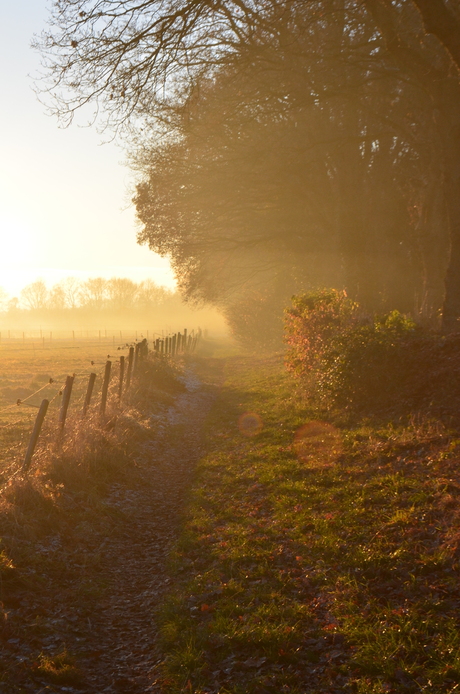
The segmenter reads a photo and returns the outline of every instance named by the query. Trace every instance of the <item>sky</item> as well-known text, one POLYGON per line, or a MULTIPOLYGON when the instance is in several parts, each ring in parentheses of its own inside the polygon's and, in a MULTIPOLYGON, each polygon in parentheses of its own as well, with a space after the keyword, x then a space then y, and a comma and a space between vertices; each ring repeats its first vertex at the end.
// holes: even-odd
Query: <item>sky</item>
POLYGON ((30 46, 33 34, 39 34, 46 24, 48 2, 44 0, 0 0, 0 287, 11 295, 17 295, 24 286, 37 279, 43 279, 49 286, 70 275, 83 280, 89 277, 128 277, 136 281, 149 278, 162 285, 174 288, 174 280, 168 261, 136 243, 136 227, 134 209, 130 202, 134 183, 129 169, 123 165, 124 153, 115 143, 102 144, 103 137, 93 128, 73 126, 60 130, 55 118, 48 116, 33 90, 33 76, 38 74, 40 58, 30 46))

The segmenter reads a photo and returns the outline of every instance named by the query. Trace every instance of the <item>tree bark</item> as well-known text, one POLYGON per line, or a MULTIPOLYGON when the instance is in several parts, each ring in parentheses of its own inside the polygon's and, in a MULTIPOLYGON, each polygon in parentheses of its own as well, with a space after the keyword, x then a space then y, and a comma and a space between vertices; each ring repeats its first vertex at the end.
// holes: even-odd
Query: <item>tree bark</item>
POLYGON ((450 257, 445 279, 445 295, 442 314, 442 330, 447 333, 460 331, 460 116, 460 87, 457 80, 450 79, 445 81, 441 87, 440 107, 437 119, 443 147, 444 171, 444 179, 443 184, 450 239, 450 257))
POLYGON ((436 36, 446 49, 456 66, 460 71, 460 23, 444 3, 444 0, 412 0, 420 12, 426 33, 436 36))

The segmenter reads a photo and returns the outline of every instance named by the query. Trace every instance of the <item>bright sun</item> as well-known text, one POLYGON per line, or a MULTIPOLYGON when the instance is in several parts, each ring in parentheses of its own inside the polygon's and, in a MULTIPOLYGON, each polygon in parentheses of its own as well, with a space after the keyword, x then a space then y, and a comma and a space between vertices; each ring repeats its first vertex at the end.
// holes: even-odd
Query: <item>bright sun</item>
POLYGON ((23 273, 31 271, 36 264, 37 256, 37 237, 28 226, 15 219, 3 215, 0 219, 0 287, 4 288, 7 292, 15 293, 17 289, 23 282, 23 273))

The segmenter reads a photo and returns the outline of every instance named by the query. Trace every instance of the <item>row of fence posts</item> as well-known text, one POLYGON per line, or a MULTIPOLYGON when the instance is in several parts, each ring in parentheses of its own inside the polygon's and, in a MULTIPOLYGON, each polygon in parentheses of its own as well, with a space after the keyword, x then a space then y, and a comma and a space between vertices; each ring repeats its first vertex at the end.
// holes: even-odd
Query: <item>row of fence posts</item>
MULTIPOLYGON (((44 399, 40 406, 23 464, 23 471, 27 471, 30 466, 35 449, 49 405, 49 400, 44 399)), ((59 436, 63 435, 75 377, 75 373, 71 376, 67 376, 65 385, 62 394, 62 399, 58 421, 58 428, 59 436)), ((127 376, 126 377, 125 390, 129 388, 132 375, 141 358, 141 342, 129 348, 127 376)), ((109 386, 111 378, 112 362, 107 360, 105 367, 102 387, 100 409, 100 416, 104 418, 106 410, 109 386)), ((97 374, 90 373, 81 417, 86 417, 90 405, 97 374)), ((118 394, 119 402, 122 398, 125 367, 125 356, 120 356, 120 372, 118 394)))
MULTIPOLYGON (((201 333, 201 329, 198 330, 198 334, 195 337, 189 336, 187 343, 187 330, 185 329, 183 334, 178 333, 174 336, 160 338, 156 340, 154 344, 166 343, 176 337, 178 341, 183 340, 184 341, 182 350, 183 352, 192 350, 191 344, 194 339, 195 343, 201 333)), ((46 332, 46 337, 45 336, 45 331, 40 330, 39 335, 35 337, 44 343, 46 338, 48 341, 53 341, 53 331, 46 332)), ((75 342, 80 332, 83 339, 85 330, 79 331, 72 330, 67 334, 72 335, 71 339, 75 342)), ((24 344, 27 339, 34 339, 34 337, 26 337, 26 332, 20 332, 21 338, 16 337, 18 332, 13 334, 13 339, 17 340, 21 339, 24 344)), ((97 337, 100 343, 103 337, 108 340, 107 329, 103 331, 97 331, 97 337)), ((0 331, 0 344, 2 341, 2 336, 4 340, 6 335, 5 331, 0 331)), ((7 330, 7 335, 9 341, 11 338, 11 331, 7 330)), ((119 331, 120 340, 123 340, 123 331, 119 331)), ((114 334, 112 334, 112 340, 115 345, 116 338, 114 334)), ((138 331, 135 331, 135 338, 137 342, 138 331)), ((89 338, 89 331, 86 331, 86 338, 89 338)), ((147 340, 149 338, 149 331, 146 331, 147 340)), ((96 331, 92 331, 95 333, 93 338, 96 338, 96 331)), ((59 332, 57 338, 59 340, 59 332)))
POLYGON ((193 336, 188 334, 185 328, 182 334, 179 332, 171 336, 168 336, 164 338, 159 338, 154 341, 154 350, 159 354, 174 356, 180 353, 189 353, 195 351, 196 346, 201 334, 201 329, 193 336))
MULTIPOLYGON (((119 360, 120 366, 118 392, 118 402, 122 400, 123 390, 127 391, 130 387, 132 378, 141 362, 147 357, 149 351, 146 338, 129 348, 127 363, 124 356, 120 356, 119 360)), ((174 356, 180 353, 193 352, 199 339, 201 331, 195 336, 187 335, 186 328, 183 333, 177 333, 172 336, 161 339, 157 339, 154 343, 154 350, 157 355, 174 356)), ((23 465, 23 471, 27 471, 30 466, 49 405, 49 400, 44 399, 40 406, 26 453, 23 465)), ((63 435, 73 386, 75 378, 75 373, 71 376, 67 376, 62 395, 62 399, 58 422, 59 437, 63 435)), ((100 411, 101 418, 105 417, 109 385, 111 377, 112 362, 108 359, 105 366, 101 396, 100 411)), ((83 419, 87 414, 90 404, 96 378, 96 373, 90 373, 82 413, 83 419)))

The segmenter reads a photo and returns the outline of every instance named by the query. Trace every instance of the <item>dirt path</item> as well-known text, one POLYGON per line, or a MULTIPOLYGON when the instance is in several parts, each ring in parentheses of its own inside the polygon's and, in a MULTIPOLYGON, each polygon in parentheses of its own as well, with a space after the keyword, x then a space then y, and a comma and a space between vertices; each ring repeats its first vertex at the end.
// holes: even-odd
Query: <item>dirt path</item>
MULTIPOLYGON (((166 559, 177 534, 184 505, 184 499, 195 463, 202 452, 203 423, 215 397, 216 387, 203 385, 190 369, 186 374, 187 391, 177 397, 174 404, 162 413, 158 421, 158 432, 155 439, 142 444, 137 464, 143 481, 134 488, 127 488, 120 484, 113 484, 105 501, 107 521, 99 527, 89 526, 85 542, 83 566, 80 552, 78 562, 72 565, 72 554, 68 553, 68 563, 64 580, 52 577, 40 601, 25 598, 10 617, 32 622, 34 612, 41 616, 43 628, 38 636, 28 644, 14 643, 17 639, 7 639, 3 655, 24 663, 38 647, 44 655, 53 654, 64 648, 76 657, 75 666, 82 674, 81 681, 61 681, 52 684, 38 672, 20 683, 17 692, 65 692, 73 694, 136 694, 160 691, 157 679, 161 656, 156 639, 154 614, 170 581, 165 569, 166 559), (81 600, 75 608, 75 601, 66 601, 66 587, 74 594, 76 581, 81 588, 81 600)), ((10 693, 11 689, 0 683, 0 692, 10 693)))

